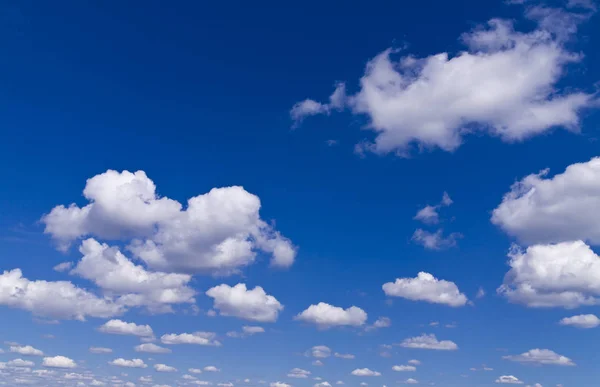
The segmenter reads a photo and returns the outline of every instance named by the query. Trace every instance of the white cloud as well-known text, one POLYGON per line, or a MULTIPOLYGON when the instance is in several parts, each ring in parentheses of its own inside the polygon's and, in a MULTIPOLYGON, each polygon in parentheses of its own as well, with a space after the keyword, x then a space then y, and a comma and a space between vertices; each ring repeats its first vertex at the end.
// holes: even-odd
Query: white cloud
POLYGON ((201 331, 192 333, 172 334, 166 334, 161 337, 161 343, 171 345, 182 344, 191 344, 209 346, 220 346, 221 344, 219 341, 215 340, 216 334, 212 332, 204 332, 201 331))
POLYGON ((157 353, 168 353, 172 352, 170 349, 158 346, 158 345, 151 343, 144 343, 139 345, 138 345, 134 348, 136 352, 157 353))
POLYGON ((296 126, 306 117, 322 114, 330 114, 332 110, 340 110, 344 107, 346 96, 345 87, 345 83, 337 83, 334 91, 329 98, 329 103, 320 103, 313 100, 309 99, 296 103, 292 108, 290 112, 290 116, 295 122, 294 126, 296 126))
POLYGON ((402 341, 399 345, 405 348, 425 349, 436 350, 457 350, 458 346, 453 342, 448 340, 438 341, 434 334, 423 334, 423 335, 406 339, 402 341))
POLYGON ((286 383, 277 381, 278 382, 274 382, 270 383, 270 387, 292 387, 291 385, 286 383))
POLYGON ((539 173, 527 176, 512 186, 510 192, 504 195, 502 202, 493 212, 491 220, 509 234, 516 237, 525 244, 543 244, 579 240, 583 240, 595 245, 600 244, 600 157, 596 157, 587 162, 573 164, 567 167, 565 171, 552 177, 548 177, 548 170, 544 170, 539 173))
POLYGON ((288 377, 295 378, 308 378, 308 377, 311 373, 312 372, 303 369, 297 368, 293 368, 287 375, 288 377))
POLYGON ((90 353, 101 354, 113 353, 113 350, 109 348, 99 347, 90 347, 89 350, 90 353))
POLYGON ((232 287, 225 284, 218 285, 208 290, 205 294, 214 299, 214 309, 217 309, 222 316, 230 316, 253 321, 266 322, 272 322, 276 321, 279 313, 284 308, 276 298, 267 294, 262 287, 258 286, 251 290, 247 289, 246 284, 241 283, 232 287))
POLYGON ((584 315, 578 315, 570 317, 566 317, 560 320, 559 324, 566 326, 574 326, 574 327, 587 329, 588 328, 595 328, 600 326, 600 319, 596 316, 592 314, 588 314, 584 315))
POLYGON ((331 387, 331 384, 329 382, 325 381, 317 383, 312 387, 331 387))
POLYGON ((70 270, 73 265, 73 262, 63 262, 53 267, 53 271, 54 270, 58 272, 64 272, 70 270))
POLYGON ((40 280, 32 281, 23 277, 21 269, 14 269, 10 271, 5 271, 0 276, 0 305, 27 310, 36 315, 55 318, 84 320, 88 317, 107 318, 122 314, 125 310, 124 306, 115 303, 107 298, 101 298, 92 293, 78 287, 67 281, 46 281, 40 280))
POLYGON ((132 335, 142 337, 153 337, 153 332, 152 328, 148 325, 138 325, 132 322, 130 323, 117 319, 114 319, 107 322, 98 328, 99 331, 105 333, 109 334, 128 335, 132 335))
POLYGON ((153 310, 159 310, 164 305, 164 311, 170 311, 169 304, 188 303, 195 302, 194 296, 196 292, 188 286, 192 275, 157 272, 150 272, 140 265, 136 265, 124 255, 115 247, 110 247, 106 244, 102 244, 91 238, 83 241, 79 250, 83 256, 71 273, 92 281, 106 292, 115 295, 120 295, 119 302, 129 306, 136 306, 147 305, 153 310))
POLYGON ((431 250, 441 250, 449 248, 456 246, 458 239, 463 236, 459 233, 452 233, 447 236, 444 236, 443 230, 439 228, 436 232, 432 232, 418 228, 413 234, 412 239, 415 243, 422 245, 425 248, 431 250))
POLYGON ((524 251, 517 247, 513 246, 508 255, 510 257, 509 264, 511 268, 505 276, 503 285, 498 288, 498 293, 507 297, 509 301, 532 307, 556 307, 573 308, 583 305, 592 305, 600 303, 600 258, 583 241, 575 241, 549 245, 538 245, 530 246, 524 251))
POLYGON ((403 382, 401 383, 406 384, 416 384, 420 383, 415 379, 413 378, 409 378, 407 379, 403 382))
POLYGON ((108 363, 115 366, 130 368, 147 368, 147 366, 142 359, 137 358, 135 359, 128 360, 121 358, 117 358, 108 363))
POLYGON ((351 354, 345 354, 337 353, 337 351, 334 355, 335 357, 343 359, 354 359, 355 357, 355 355, 351 354))
POLYGON ((416 371, 416 367, 412 365, 394 365, 392 368, 393 371, 402 372, 407 372, 416 371))
POLYGON ((455 283, 444 280, 439 280, 429 273, 423 272, 419 272, 416 278, 397 278, 395 282, 385 283, 382 288, 386 295, 391 296, 404 298, 415 301, 424 301, 428 302, 448 305, 453 307, 464 306, 468 300, 466 296, 460 292, 455 283))
POLYGON ((233 387, 234 385, 233 383, 229 382, 225 383, 218 383, 217 385, 220 387, 233 387))
POLYGON ((163 364, 154 364, 154 369, 158 372, 177 372, 177 369, 171 366, 170 366, 163 364))
POLYGON ((558 354, 550 350, 546 349, 533 349, 519 355, 515 355, 503 356, 503 358, 509 360, 522 363, 530 363, 544 365, 575 366, 575 364, 572 360, 564 356, 558 354))
POLYGON ((16 353, 27 356, 42 356, 44 355, 43 351, 40 350, 33 347, 29 345, 25 346, 10 346, 10 352, 16 353))
POLYGON ((504 376, 500 376, 495 382, 501 384, 522 384, 524 383, 514 376, 510 375, 502 375, 504 376))
POLYGON ((391 325, 391 319, 387 317, 379 317, 375 322, 373 325, 375 328, 383 328, 390 327, 391 325))
POLYGON ((376 371, 371 370, 367 368, 364 368, 360 369, 356 369, 351 372, 352 375, 357 376, 381 376, 381 373, 376 371))
POLYGON ((157 197, 155 183, 142 171, 135 172, 110 170, 87 180, 83 195, 90 203, 81 208, 74 204, 67 207, 59 204, 41 219, 45 226, 45 233, 50 234, 62 250, 67 250, 74 240, 88 236, 93 236, 107 240, 133 240, 127 248, 150 266, 159 270, 196 273, 201 272, 232 273, 254 262, 258 250, 272 255, 272 266, 289 267, 295 259, 296 249, 289 241, 259 217, 260 199, 238 186, 215 188, 205 194, 190 198, 185 209, 180 202, 164 197, 157 197))
POLYGON ((413 219, 420 221, 426 224, 435 224, 439 223, 439 215, 438 210, 442 207, 451 205, 453 202, 452 200, 446 192, 444 192, 441 202, 435 206, 427 205, 423 208, 419 210, 413 219))
POLYGON ((216 368, 218 367, 212 366, 205 366, 204 369, 205 372, 220 372, 220 369, 216 368))
POLYGON ((412 359, 408 361, 409 364, 416 365, 420 365, 421 363, 420 361, 415 359, 412 359))
POLYGON ((311 305, 305 310, 296 316, 294 319, 315 324, 322 328, 327 328, 337 326, 361 326, 366 322, 367 318, 366 312, 360 308, 353 306, 345 309, 321 302, 316 305, 311 305))
POLYGON ((44 357, 42 365, 46 367, 57 368, 74 368, 78 366, 75 361, 67 357, 63 356, 55 356, 53 357, 44 357))
MULTIPOLYGON (((512 22, 494 18, 486 24, 460 36, 466 50, 453 55, 445 52, 421 58, 408 54, 394 60, 398 50, 387 49, 368 63, 357 93, 339 100, 355 114, 368 116, 369 128, 377 134, 374 142, 360 145, 359 150, 367 150, 382 154, 392 152, 401 155, 408 154, 413 143, 420 148, 440 148, 446 151, 453 151, 461 145, 466 134, 482 132, 509 142, 521 140, 544 133, 555 127, 563 127, 572 131, 579 130, 579 111, 595 103, 593 95, 573 90, 560 90, 557 85, 563 76, 567 65, 581 60, 582 56, 569 51, 563 43, 576 29, 576 21, 581 20, 563 12, 542 13, 537 6, 537 12, 531 11, 527 15, 538 22, 537 29, 526 33, 515 31, 512 22)), ((291 115, 296 122, 309 115, 329 114, 332 109, 331 104, 321 104, 312 100, 307 100, 293 107, 291 115)))
POLYGON ((202 373, 202 370, 200 369, 194 368, 190 368, 189 367, 188 372, 196 374, 198 374, 202 373))
POLYGON ((312 365, 317 366, 322 366, 325 364, 320 360, 316 360, 312 362, 312 365))
POLYGON ((310 350, 308 354, 313 357, 318 358, 326 358, 330 356, 332 352, 330 348, 326 346, 322 345, 316 345, 318 346, 313 346, 310 350))
POLYGON ((24 360, 19 358, 8 361, 6 364, 9 366, 14 367, 32 367, 36 364, 32 361, 24 360))

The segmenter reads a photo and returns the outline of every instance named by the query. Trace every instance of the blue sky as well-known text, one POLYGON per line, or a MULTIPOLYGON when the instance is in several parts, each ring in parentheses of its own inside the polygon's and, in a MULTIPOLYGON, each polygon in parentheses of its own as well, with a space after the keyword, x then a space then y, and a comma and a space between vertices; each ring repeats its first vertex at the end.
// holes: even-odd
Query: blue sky
POLYGON ((245 386, 296 387, 434 385, 447 387, 513 385, 592 387, 600 377, 598 353, 600 288, 600 173, 597 88, 600 77, 599 23, 594 2, 476 1, 448 2, 427 0, 418 2, 184 2, 168 5, 163 2, 3 2, 1 6, 0 112, 2 117, 0 215, 0 384, 55 386, 245 386))

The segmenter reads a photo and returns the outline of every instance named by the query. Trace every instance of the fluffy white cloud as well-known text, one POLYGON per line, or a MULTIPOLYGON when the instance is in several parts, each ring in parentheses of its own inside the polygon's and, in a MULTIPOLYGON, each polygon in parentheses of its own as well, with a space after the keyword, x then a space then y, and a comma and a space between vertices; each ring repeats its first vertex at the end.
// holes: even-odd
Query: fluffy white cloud
POLYGON ((296 316, 294 319, 315 324, 322 328, 326 328, 336 326, 361 326, 367 321, 367 313, 360 308, 353 306, 345 309, 321 302, 316 305, 311 305, 305 310, 296 316))
POLYGON ((419 228, 413 233, 412 240, 416 243, 421 245, 425 248, 431 250, 441 250, 449 248, 456 246, 458 239, 463 236, 459 233, 452 233, 446 236, 444 234, 443 230, 439 229, 434 232, 427 231, 419 228))
POLYGON ((416 367, 412 365, 394 365, 392 368, 393 371, 401 372, 405 372, 416 371, 416 367))
POLYGON ((36 364, 32 361, 24 360, 19 358, 8 361, 6 364, 9 366, 14 367, 32 367, 36 364))
POLYGON ((360 369, 356 369, 351 372, 352 375, 357 376, 381 376, 381 373, 376 371, 371 370, 367 368, 364 368, 360 369))
POLYGON ((288 377, 295 378, 308 378, 308 377, 311 373, 312 372, 303 369, 297 368, 293 368, 287 375, 288 377))
POLYGON ((45 357, 43 360, 43 366, 47 367, 56 368, 74 368, 78 366, 75 361, 67 357, 63 356, 55 356, 53 357, 45 357))
POLYGON ((161 347, 153 343, 144 343, 139 345, 138 345, 134 348, 136 352, 157 353, 168 353, 172 352, 171 350, 167 348, 161 347))
POLYGON ((389 296, 400 297, 415 301, 424 301, 428 302, 448 305, 453 307, 464 306, 468 300, 466 296, 460 292, 455 283, 444 280, 439 280, 429 273, 423 272, 419 272, 416 278, 397 278, 395 282, 385 283, 382 287, 385 294, 389 296))
POLYGON ((113 353, 113 350, 109 348, 99 347, 90 347, 89 350, 90 353, 101 354, 113 353))
POLYGON ((205 366, 204 369, 204 371, 209 372, 220 372, 220 369, 216 368, 218 367, 212 366, 205 366))
POLYGON ((170 334, 166 334, 161 337, 161 343, 170 345, 183 344, 191 344, 207 346, 220 346, 221 344, 219 341, 215 340, 216 334, 212 332, 205 332, 200 331, 192 333, 170 334))
POLYGON ((587 329, 588 328, 594 328, 600 326, 600 319, 596 316, 592 314, 588 314, 584 315, 578 315, 570 317, 566 317, 560 320, 559 324, 566 326, 574 326, 574 327, 587 329))
POLYGON ((505 359, 522 363, 530 363, 544 365, 575 366, 575 364, 572 360, 567 357, 558 354, 550 350, 546 349, 533 349, 519 355, 513 355, 503 356, 504 360, 505 359))
POLYGON ((337 353, 338 352, 334 353, 334 356, 338 358, 345 359, 354 359, 355 357, 355 355, 351 354, 347 354, 337 353))
POLYGON ((154 364, 154 369, 158 372, 177 372, 177 369, 174 367, 163 364, 154 364))
POLYGON ((501 384, 522 384, 524 383, 517 378, 517 377, 510 375, 502 375, 504 376, 500 376, 495 382, 501 384))
POLYGON ((160 310, 162 305, 167 306, 162 311, 170 311, 168 304, 187 303, 195 303, 194 296, 196 292, 188 286, 192 275, 157 272, 150 272, 140 265, 136 265, 124 255, 115 247, 110 247, 106 244, 102 244, 91 238, 83 241, 79 250, 83 256, 71 273, 75 274, 92 281, 106 292, 115 295, 120 295, 119 303, 131 306, 148 305, 153 311, 160 310))
POLYGON ((0 276, 0 305, 27 310, 36 315, 55 318, 84 320, 88 317, 108 318, 121 314, 125 311, 124 306, 118 304, 107 298, 101 298, 92 293, 78 287, 67 281, 50 281, 38 280, 34 281, 24 278, 20 269, 14 269, 10 271, 5 271, 0 276))
POLYGON ((43 351, 40 350, 33 347, 29 345, 25 346, 10 346, 10 352, 16 353, 27 356, 42 356, 44 355, 43 351))
POLYGON ((152 328, 148 325, 138 325, 132 322, 130 323, 118 319, 114 319, 107 322, 98 328, 99 331, 105 333, 109 334, 128 335, 132 335, 142 337, 150 337, 154 336, 152 328))
POLYGON ((110 170, 87 180, 83 195, 90 203, 83 207, 72 204, 68 207, 61 205, 55 207, 42 218, 46 232, 56 240, 62 250, 66 250, 74 240, 87 236, 93 236, 107 240, 122 240, 133 239, 127 248, 150 266, 158 270, 185 272, 209 272, 232 273, 254 262, 258 250, 271 254, 273 266, 288 267, 293 263, 296 253, 295 246, 259 217, 260 199, 237 186, 213 189, 208 193, 190 198, 185 209, 179 202, 165 197, 161 198, 157 195, 155 183, 142 171, 135 172, 110 170))
POLYGON ((583 305, 592 305, 600 303, 600 258, 583 241, 574 241, 548 245, 538 245, 530 246, 524 251, 514 246, 509 252, 509 264, 511 268, 505 276, 503 285, 498 288, 498 293, 507 297, 509 301, 526 305, 530 307, 556 307, 573 308, 583 305))
POLYGON ((583 240, 595 245, 600 244, 600 157, 596 157, 587 162, 572 164, 562 173, 549 178, 547 170, 527 176, 512 186, 510 192, 505 194, 501 204, 493 211, 492 222, 500 227, 509 234, 516 237, 525 244, 543 244, 577 240, 583 240))
POLYGON ((406 339, 402 341, 399 345, 405 348, 425 349, 436 350, 457 350, 458 346, 454 342, 447 340, 438 341, 438 340, 434 334, 423 334, 423 335, 406 339))
MULTIPOLYGON (((569 51, 563 43, 576 29, 575 21, 584 19, 535 6, 526 15, 539 22, 537 29, 526 33, 516 32, 511 21, 494 19, 461 37, 465 50, 454 55, 444 52, 422 58, 407 54, 395 60, 397 50, 387 49, 368 63, 357 93, 338 99, 355 114, 368 116, 369 128, 377 134, 374 142, 361 144, 358 149, 382 153, 394 152, 406 156, 412 143, 422 148, 440 148, 449 152, 459 147, 466 133, 487 133, 507 141, 518 141, 546 132, 555 127, 563 127, 573 131, 579 130, 579 111, 595 103, 594 96, 583 92, 559 90, 557 86, 568 64, 580 61, 581 55, 569 51)), ((330 113, 334 107, 330 104, 321 104, 312 100, 306 100, 294 106, 291 112, 293 119, 297 121, 309 115, 330 113)))
POLYGON ((231 316, 253 321, 266 322, 272 322, 276 321, 279 313, 284 307, 274 296, 266 294, 262 287, 258 286, 251 290, 248 290, 245 284, 241 283, 232 287, 225 284, 218 285, 208 290, 205 294, 214 299, 214 308, 218 310, 221 315, 226 316, 231 316))
POLYGON ((128 360, 121 358, 117 358, 108 363, 115 366, 130 368, 147 368, 147 366, 142 359, 137 358, 135 359, 128 360))
POLYGON ((326 358, 330 356, 332 352, 330 348, 326 346, 322 345, 316 345, 318 346, 314 346, 308 351, 307 356, 311 356, 317 358, 326 358))

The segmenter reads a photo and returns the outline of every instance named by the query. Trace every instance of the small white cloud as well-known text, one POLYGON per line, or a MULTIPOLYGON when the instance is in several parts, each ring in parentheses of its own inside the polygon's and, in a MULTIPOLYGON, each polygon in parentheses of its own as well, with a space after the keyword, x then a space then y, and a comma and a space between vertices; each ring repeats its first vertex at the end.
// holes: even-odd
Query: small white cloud
POLYGON ((420 365, 421 363, 420 361, 415 359, 412 359, 408 361, 409 364, 414 365, 420 365))
POLYGON ((421 245, 425 248, 431 250, 441 250, 449 248, 456 246, 458 239, 463 236, 459 233, 452 233, 445 237, 443 230, 439 229, 435 232, 430 232, 419 228, 413 233, 412 240, 416 243, 421 245))
POLYGON ((136 352, 157 353, 168 353, 172 352, 171 350, 167 348, 161 347, 153 343, 144 343, 139 345, 138 345, 134 348, 136 352))
POLYGON ((90 347, 89 350, 90 353, 101 354, 113 353, 113 350, 109 348, 99 347, 90 347))
POLYGON ((196 374, 198 374, 202 373, 202 370, 200 369, 194 368, 190 368, 189 367, 188 372, 196 374))
POLYGON ((598 327, 600 324, 600 319, 596 316, 592 314, 587 314, 585 315, 578 315, 561 319, 559 323, 560 325, 569 326, 573 326, 578 328, 582 328, 586 329, 598 327))
POLYGON ((309 354, 311 356, 317 358, 326 358, 330 356, 332 352, 330 348, 326 346, 322 345, 317 345, 319 346, 314 346, 310 349, 309 354))
POLYGON ((16 353, 27 356, 42 356, 44 355, 43 351, 40 350, 33 347, 29 345, 25 346, 10 346, 10 352, 15 353, 16 353))
POLYGON ((522 363, 530 363, 542 365, 576 366, 572 360, 567 357, 558 354, 550 350, 546 349, 533 349, 519 355, 515 355, 503 356, 503 358, 509 360, 522 363))
POLYGON ((405 348, 425 349, 434 350, 457 350, 458 346, 453 342, 448 340, 438 341, 435 335, 431 334, 423 334, 423 335, 416 337, 404 339, 399 345, 405 348))
POLYGON ((204 369, 205 372, 220 372, 220 369, 216 368, 218 367, 212 366, 205 366, 204 369))
POLYGON ((291 385, 286 383, 277 381, 278 382, 274 382, 270 383, 270 387, 292 387, 291 385))
POLYGON ((19 358, 8 361, 6 364, 7 365, 11 367, 32 367, 36 364, 32 361, 24 360, 19 358))
POLYGON ((73 262, 62 262, 53 267, 53 271, 54 270, 58 272, 63 272, 67 271, 71 269, 73 265, 73 262))
POLYGON ((502 375, 504 376, 500 376, 495 382, 501 384, 522 384, 524 383, 517 378, 517 377, 510 375, 502 375))
POLYGON ((142 359, 137 358, 135 359, 127 360, 122 358, 118 358, 109 362, 109 364, 120 367, 135 368, 147 368, 147 366, 142 359))
POLYGON ((97 329, 101 332, 110 334, 127 335, 131 335, 143 337, 149 337, 153 336, 153 332, 152 328, 148 325, 138 325, 132 322, 130 323, 117 319, 114 319, 107 322, 97 329))
POLYGON ((335 357, 345 359, 354 359, 355 357, 355 355, 351 354, 345 354, 337 353, 337 351, 334 355, 335 357))
POLYGON ((177 369, 174 367, 163 364, 154 364, 153 368, 158 372, 177 372, 177 369))
POLYGON ((402 372, 409 372, 416 371, 416 367, 412 365, 394 365, 392 368, 393 371, 402 372))
POLYGON ((416 384, 420 383, 415 379, 413 378, 409 378, 407 379, 401 383, 405 384, 416 384))
POLYGON ((294 319, 315 324, 322 328, 328 328, 338 326, 361 326, 366 322, 367 318, 366 312, 360 308, 353 306, 345 309, 322 302, 316 305, 311 305, 305 310, 296 316, 294 319))
POLYGON ((277 320, 279 312, 284 308, 276 298, 271 295, 266 294, 262 287, 258 286, 251 290, 248 290, 245 284, 241 283, 233 287, 224 284, 211 288, 205 294, 214 299, 214 309, 217 309, 222 316, 230 316, 253 321, 266 322, 273 322, 277 320))
POLYGON ((74 368, 78 366, 75 361, 67 357, 63 356, 55 356, 53 357, 44 357, 42 365, 46 367, 57 368, 74 368))
POLYGON ((359 369, 356 369, 351 372, 352 375, 357 376, 381 376, 381 373, 376 371, 371 370, 367 368, 363 368, 359 369))
POLYGON ((293 368, 287 375, 288 377, 295 378, 308 378, 308 377, 311 373, 312 372, 303 369, 297 368, 293 368))
POLYGON ((325 364, 320 360, 316 360, 312 362, 312 365, 317 366, 322 366, 325 364))
POLYGON ((161 342, 168 345, 185 344, 191 344, 209 346, 220 346, 221 344, 219 341, 215 340, 216 334, 212 332, 196 332, 192 333, 168 334, 161 336, 161 342))
POLYGON ((416 278, 397 278, 395 282, 385 283, 382 288, 386 295, 391 296, 404 298, 415 301, 424 301, 432 303, 444 304, 454 307, 464 306, 468 300, 466 296, 460 292, 455 283, 444 280, 439 280, 429 273, 423 272, 419 272, 416 278))

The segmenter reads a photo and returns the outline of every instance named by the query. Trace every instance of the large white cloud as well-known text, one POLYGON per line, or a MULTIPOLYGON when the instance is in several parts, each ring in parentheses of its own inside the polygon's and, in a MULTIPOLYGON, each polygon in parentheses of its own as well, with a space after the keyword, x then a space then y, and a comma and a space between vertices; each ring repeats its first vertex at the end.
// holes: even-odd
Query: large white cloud
POLYGON ((62 205, 54 207, 49 214, 43 216, 42 221, 46 226, 45 231, 57 241, 61 249, 66 250, 74 240, 88 236, 93 236, 107 240, 133 240, 127 248, 153 268, 166 271, 231 273, 254 262, 258 250, 272 255, 271 263, 275 266, 288 267, 294 262, 296 251, 290 241, 282 236, 258 216, 261 204, 258 197, 237 186, 213 189, 208 193, 190 198, 185 209, 179 202, 157 195, 155 183, 142 171, 134 172, 109 170, 88 180, 83 195, 90 203, 83 207, 72 204, 68 207, 62 205))
MULTIPOLYGON (((554 127, 563 127, 576 132, 579 128, 579 111, 594 104, 594 96, 574 90, 561 90, 557 85, 563 76, 567 65, 581 60, 582 56, 567 49, 564 43, 576 29, 576 22, 584 19, 557 10, 535 7, 528 11, 527 16, 538 21, 537 29, 526 33, 515 31, 512 21, 493 19, 485 25, 461 36, 465 50, 454 55, 445 52, 424 57, 406 54, 396 59, 397 50, 388 49, 369 61, 360 83, 360 90, 355 94, 337 98, 355 114, 366 115, 369 119, 369 128, 376 133, 375 142, 363 144, 360 148, 380 153, 394 152, 404 155, 412 143, 422 147, 437 147, 450 152, 460 146, 466 133, 483 132, 507 141, 517 141, 546 132, 554 127)), ((317 114, 328 114, 335 108, 332 103, 322 104, 312 100, 306 100, 294 106, 291 112, 293 119, 297 122, 306 116, 317 114)))
POLYGON ((153 332, 152 328, 148 325, 139 325, 133 322, 129 323, 118 319, 114 319, 107 322, 97 329, 101 332, 110 334, 131 335, 142 337, 153 337, 153 332))
POLYGON ((88 317, 108 318, 121 314, 125 311, 125 307, 108 298, 103 298, 78 287, 67 281, 50 281, 38 280, 32 281, 23 277, 21 269, 14 269, 10 271, 5 271, 0 276, 0 304, 30 311, 36 315, 55 318, 84 320, 88 317))
POLYGON ((464 306, 468 300, 466 296, 460 292, 455 283, 444 280, 439 280, 429 273, 423 272, 419 272, 416 278, 397 278, 395 282, 385 283, 382 287, 386 295, 391 296, 404 298, 415 301, 424 301, 432 303, 444 304, 454 307, 464 306))
POLYGON ((512 186, 510 192, 505 194, 501 204, 493 211, 492 222, 500 227, 509 234, 518 238, 524 244, 543 244, 577 240, 583 240, 594 245, 600 244, 600 157, 596 157, 587 162, 573 164, 567 167, 565 171, 552 177, 548 177, 548 170, 527 176, 512 186))
POLYGON ((366 312, 359 307, 353 306, 345 309, 321 302, 316 305, 311 305, 305 310, 296 316, 294 319, 315 324, 322 328, 326 328, 336 326, 359 326, 364 325, 368 317, 366 312))
POLYGON ((208 346, 219 346, 222 344, 216 340, 216 334, 212 332, 205 332, 199 331, 192 333, 170 334, 166 334, 161 337, 161 343, 170 345, 183 344, 190 344, 208 346))
POLYGON ((218 285, 208 290, 205 294, 214 299, 214 308, 218 310, 221 315, 226 316, 231 316, 253 321, 266 322, 273 322, 277 320, 279 312, 283 310, 283 306, 274 296, 266 294, 263 288, 258 286, 250 290, 247 289, 246 284, 241 283, 232 287, 225 284, 218 285))
POLYGON ((513 355, 503 356, 504 360, 505 359, 522 363, 530 363, 542 365, 575 366, 575 363, 569 358, 558 354, 550 350, 546 349, 533 349, 519 355, 513 355))
POLYGON ((600 303, 600 258, 583 241, 576 241, 547 245, 536 245, 528 247, 525 251, 513 246, 508 255, 510 257, 509 264, 511 268, 505 276, 503 285, 498 288, 498 293, 507 297, 509 301, 526 305, 532 307, 556 307, 573 308, 583 305, 592 305, 600 303))
POLYGON ((434 334, 423 334, 423 335, 406 339, 402 341, 399 345, 405 348, 423 349, 436 350, 457 350, 458 348, 457 344, 451 341, 447 340, 443 340, 439 341, 434 334))
POLYGON ((194 303, 195 291, 187 285, 191 279, 191 275, 147 271, 143 266, 136 265, 120 252, 118 248, 102 244, 91 238, 82 242, 80 250, 83 256, 71 272, 94 282, 107 293, 120 296, 119 302, 131 306, 137 306, 144 305, 148 306, 153 310, 161 310, 161 306, 167 306, 166 312, 170 310, 167 304, 184 303, 194 303))

